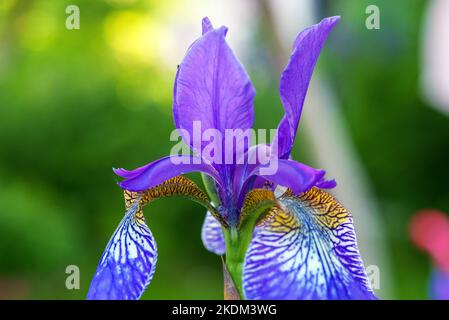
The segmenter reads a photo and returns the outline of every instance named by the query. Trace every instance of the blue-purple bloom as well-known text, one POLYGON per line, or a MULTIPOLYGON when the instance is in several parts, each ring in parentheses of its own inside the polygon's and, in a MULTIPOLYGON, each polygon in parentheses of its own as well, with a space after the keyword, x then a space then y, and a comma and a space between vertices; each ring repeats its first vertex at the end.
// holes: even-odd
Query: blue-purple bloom
POLYGON ((225 256, 225 268, 229 273, 241 298, 250 299, 374 299, 357 246, 351 215, 336 199, 322 189, 335 188, 335 180, 324 180, 325 172, 292 160, 290 156, 308 86, 319 54, 329 33, 338 21, 340 17, 330 17, 302 31, 295 40, 291 57, 280 79, 280 97, 286 113, 278 125, 277 135, 270 145, 263 144, 250 147, 250 141, 244 144, 245 161, 232 164, 215 162, 204 157, 202 152, 208 145, 204 142, 191 140, 194 121, 200 121, 203 130, 214 129, 223 132, 228 129, 249 130, 253 127, 255 90, 246 72, 226 42, 227 27, 214 28, 207 18, 203 19, 203 35, 192 44, 178 68, 173 91, 173 113, 175 126, 192 151, 193 155, 171 155, 131 171, 116 168, 115 173, 125 179, 118 184, 125 192, 127 212, 106 248, 91 284, 87 299, 138 299, 152 279, 155 269, 157 254, 156 243, 145 223, 142 211, 143 205, 163 196, 183 195, 204 205, 207 211, 201 236, 206 248, 214 253, 225 256), (277 171, 273 174, 266 174, 266 163, 251 163, 245 159, 262 149, 273 161, 277 161, 277 171), (192 172, 202 172, 208 197, 196 184, 180 175, 192 172))

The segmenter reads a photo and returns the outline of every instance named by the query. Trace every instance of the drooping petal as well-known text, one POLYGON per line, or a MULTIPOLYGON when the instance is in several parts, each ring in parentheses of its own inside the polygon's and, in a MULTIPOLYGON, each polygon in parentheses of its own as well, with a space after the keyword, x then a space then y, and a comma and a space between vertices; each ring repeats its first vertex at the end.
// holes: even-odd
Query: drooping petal
POLYGON ((284 139, 288 141, 279 141, 279 155, 287 158, 293 144, 310 80, 316 63, 322 48, 327 38, 329 33, 339 20, 339 17, 330 17, 324 19, 319 23, 308 28, 301 32, 296 38, 290 59, 280 79, 280 94, 287 118, 283 118, 278 127, 279 135, 279 139, 284 139), (286 124, 285 119, 287 119, 289 126, 289 134, 285 130, 286 124))
POLYGON ((216 170, 210 165, 206 163, 201 159, 191 156, 175 155, 162 158, 132 171, 127 171, 123 169, 115 169, 114 172, 120 176, 127 178, 119 183, 120 187, 126 190, 135 191, 144 191, 169 179, 176 176, 192 172, 203 172, 209 175, 219 183, 220 183, 220 178, 216 170))
POLYGON ((150 163, 132 170, 127 170, 123 168, 113 168, 113 172, 117 175, 121 177, 126 179, 130 179, 139 175, 144 171, 151 165, 154 163, 150 163))
POLYGON ((144 217, 139 209, 139 201, 136 201, 128 210, 109 242, 101 258, 90 287, 87 297, 88 300, 132 300, 139 299, 150 282, 153 276, 157 259, 157 250, 155 241, 149 229, 145 223, 144 217))
POLYGON ((175 83, 173 110, 174 121, 176 126, 180 130, 186 144, 191 146, 197 152, 202 151, 208 144, 216 145, 214 152, 224 152, 223 139, 210 139, 222 141, 201 141, 201 135, 208 129, 217 129, 225 138, 225 129, 239 129, 244 130, 252 128, 254 117, 253 103, 255 91, 246 72, 235 56, 225 40, 227 28, 223 27, 211 30, 210 21, 203 21, 203 29, 204 35, 192 44, 179 67, 175 83), (199 129, 194 131, 194 125, 201 125, 199 129), (189 137, 185 136, 184 130, 188 133, 189 137))
POLYGON ((318 170, 301 163, 292 160, 278 159, 274 159, 268 164, 261 165, 254 169, 250 176, 255 175, 266 179, 276 184, 290 188, 296 194, 307 191, 314 186, 322 179, 325 174, 325 170, 318 170))
POLYGON ((351 215, 333 197, 318 188, 314 188, 300 197, 285 196, 279 200, 283 208, 267 216, 256 228, 244 262, 243 273, 243 289, 246 299, 376 299, 369 286, 365 270, 358 250, 351 215))
POLYGON ((226 252, 226 247, 224 238, 221 224, 217 220, 210 212, 207 212, 205 218, 202 228, 201 234, 201 238, 206 249, 209 251, 218 255, 222 255, 226 252))

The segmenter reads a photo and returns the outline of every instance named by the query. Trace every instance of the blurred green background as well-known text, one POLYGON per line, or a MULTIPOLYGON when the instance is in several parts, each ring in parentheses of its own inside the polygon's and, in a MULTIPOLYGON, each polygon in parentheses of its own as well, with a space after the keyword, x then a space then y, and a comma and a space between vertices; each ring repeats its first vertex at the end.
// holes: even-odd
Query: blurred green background
MULTIPOLYGON (((127 0, 94 1, 88 0, 0 0, 0 298, 63 299, 84 299, 101 253, 124 212, 122 194, 111 167, 134 168, 168 154, 172 146, 168 136, 173 129, 171 110, 171 95, 176 66, 193 38, 179 41, 169 36, 173 26, 192 12, 202 17, 210 14, 195 0, 195 7, 185 11, 179 6, 190 7, 185 1, 127 0), (81 290, 65 289, 65 267, 73 264, 79 266, 81 273, 81 290), (65 8, 71 4, 79 5, 81 12, 81 30, 67 30, 65 8)), ((365 7, 373 1, 319 1, 318 16, 342 15, 341 24, 330 37, 319 63, 319 71, 326 76, 340 103, 345 123, 371 183, 381 213, 392 272, 393 298, 427 299, 427 282, 431 266, 426 256, 416 250, 409 241, 407 226, 410 217, 419 209, 430 207, 449 212, 449 171, 447 167, 449 155, 449 118, 423 102, 419 94, 420 29, 426 1, 374 1, 381 9, 381 29, 374 31, 365 29, 365 7)), ((144 295, 145 299, 222 299, 221 259, 203 249, 200 237, 204 211, 199 205, 180 199, 163 199, 146 208, 145 215, 159 246, 158 266, 152 284, 144 295)), ((251 13, 258 23, 246 48, 249 58, 243 59, 257 89, 256 107, 256 127, 275 128, 283 113, 277 91, 279 73, 270 61, 271 51, 264 35, 267 28, 263 15, 256 11, 251 13)), ((298 143, 294 154, 301 159, 307 158, 307 144, 298 143)), ((200 33, 199 19, 194 31, 200 33)), ((231 29, 229 36, 239 32, 231 29)))

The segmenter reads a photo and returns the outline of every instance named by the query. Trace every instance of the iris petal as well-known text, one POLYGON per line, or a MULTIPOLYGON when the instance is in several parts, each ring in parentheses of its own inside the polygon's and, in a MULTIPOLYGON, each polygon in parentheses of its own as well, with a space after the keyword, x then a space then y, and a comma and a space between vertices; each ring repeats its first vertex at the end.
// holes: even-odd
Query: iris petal
POLYGON ((202 33, 203 35, 209 31, 213 30, 213 26, 211 22, 208 17, 206 17, 202 19, 202 33))
POLYGON ((282 102, 286 114, 278 126, 279 142, 279 155, 285 157, 289 154, 294 141, 309 83, 311 79, 314 68, 322 48, 330 32, 339 20, 339 17, 330 17, 324 19, 319 23, 308 28, 303 31, 297 36, 290 59, 286 67, 281 76, 279 89, 282 102))
POLYGON ((201 238, 206 249, 209 251, 218 255, 222 255, 226 252, 226 247, 222 229, 222 227, 218 220, 209 212, 207 212, 205 218, 202 228, 201 234, 201 238))
POLYGON ((266 179, 276 184, 290 188, 296 194, 307 191, 314 186, 322 179, 325 174, 325 170, 318 170, 301 163, 292 160, 278 159, 274 159, 271 161, 277 161, 277 169, 272 172, 265 171, 269 166, 273 166, 273 162, 259 166, 253 170, 253 171, 249 176, 255 175, 266 179))
POLYGON ((182 156, 176 155, 162 158, 132 171, 127 171, 123 169, 114 169, 115 173, 126 178, 125 180, 119 183, 120 187, 126 190, 135 191, 143 191, 155 186, 173 177, 183 174, 193 172, 203 172, 209 175, 219 183, 220 183, 220 179, 215 169, 200 159, 192 156, 182 156))
POLYGON ((294 142, 294 138, 295 138, 292 134, 290 130, 290 124, 286 114, 284 116, 278 126, 277 131, 277 135, 275 136, 275 140, 272 144, 277 146, 277 151, 279 159, 288 159, 290 155, 290 152, 294 142))
POLYGON ((256 228, 244 262, 243 273, 243 289, 246 299, 376 299, 369 286, 367 278, 357 246, 356 239, 351 216, 335 199, 326 192, 314 188, 300 197, 286 197, 279 200, 283 208, 263 220, 256 228))
POLYGON ((317 187, 323 189, 332 189, 336 187, 337 186, 337 182, 333 179, 327 180, 323 178, 316 184, 317 187))
MULTIPOLYGON (((174 87, 173 112, 175 126, 179 129, 187 145, 189 145, 197 152, 202 151, 211 141, 196 141, 202 138, 196 139, 193 128, 195 122, 201 125, 200 135, 208 129, 217 129, 224 137, 225 129, 237 129, 246 130, 252 127, 254 119, 254 110, 253 103, 255 91, 246 72, 224 39, 228 28, 222 27, 213 30, 209 21, 203 19, 203 29, 204 35, 192 44, 179 67, 174 87), (187 131, 189 137, 185 136, 187 131)), ((220 141, 214 150, 224 152, 220 141)))
POLYGON ((238 163, 235 167, 233 185, 233 190, 234 194, 239 195, 238 200, 239 207, 242 204, 247 192, 250 188, 248 187, 254 187, 254 185, 248 186, 250 174, 261 164, 262 160, 267 160, 271 156, 270 153, 271 150, 269 145, 263 144, 259 144, 253 146, 249 148, 242 158, 239 159, 238 163))
POLYGON ((145 223, 144 217, 139 209, 138 201, 136 201, 128 210, 109 242, 101 258, 88 292, 87 297, 88 300, 132 300, 139 299, 152 279, 155 269, 157 258, 157 249, 155 241, 149 229, 145 223))

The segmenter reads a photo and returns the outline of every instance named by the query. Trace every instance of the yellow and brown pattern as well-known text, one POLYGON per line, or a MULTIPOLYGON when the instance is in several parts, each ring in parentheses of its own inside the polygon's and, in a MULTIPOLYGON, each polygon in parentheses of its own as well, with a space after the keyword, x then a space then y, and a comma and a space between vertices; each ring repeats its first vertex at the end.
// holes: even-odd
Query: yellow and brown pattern
MULTIPOLYGON (((318 223, 327 228, 331 229, 335 229, 340 225, 348 221, 351 217, 349 211, 342 206, 332 195, 318 188, 314 187, 308 191, 296 196, 289 189, 279 198, 283 199, 294 198, 299 200, 302 206, 311 210, 318 223)), ((258 223, 258 226, 270 226, 271 229, 278 232, 287 232, 292 229, 299 227, 300 222, 284 208, 283 208, 278 205, 274 205, 264 216, 258 223)), ((262 196, 269 197, 268 195, 257 194, 257 198, 262 196)))
MULTIPOLYGON (((277 202, 276 198, 274 194, 271 190, 260 188, 262 189, 254 189, 249 192, 246 196, 243 204, 240 217, 239 226, 240 227, 246 222, 255 211, 262 210, 266 211, 268 209, 277 206, 277 202)), ((259 217, 263 218, 264 214, 259 217)))
POLYGON ((340 225, 348 221, 352 217, 348 210, 341 205, 332 195, 318 188, 314 187, 308 191, 301 194, 297 197, 301 202, 305 206, 311 208, 317 220, 324 226, 330 229, 335 229, 340 225))
POLYGON ((136 219, 141 219, 145 221, 143 216, 142 207, 155 200, 160 198, 174 196, 181 196, 186 197, 204 206, 223 224, 225 223, 218 211, 212 206, 207 195, 191 180, 182 176, 178 176, 167 180, 163 183, 142 192, 134 192, 126 190, 124 191, 125 203, 127 209, 131 206, 133 202, 140 198, 139 208, 136 213, 136 219))
POLYGON ((272 206, 263 219, 261 219, 257 225, 259 227, 269 227, 272 231, 280 233, 287 233, 291 230, 296 228, 299 226, 299 222, 294 216, 289 213, 285 211, 279 206, 272 206))

